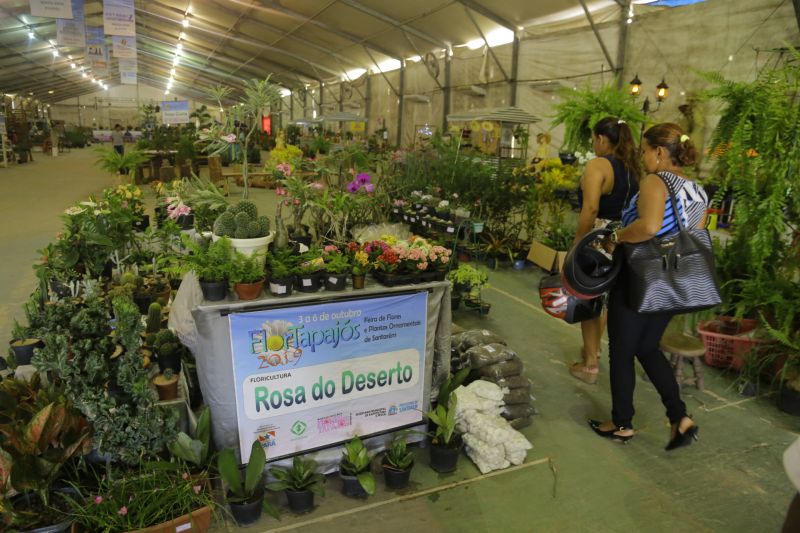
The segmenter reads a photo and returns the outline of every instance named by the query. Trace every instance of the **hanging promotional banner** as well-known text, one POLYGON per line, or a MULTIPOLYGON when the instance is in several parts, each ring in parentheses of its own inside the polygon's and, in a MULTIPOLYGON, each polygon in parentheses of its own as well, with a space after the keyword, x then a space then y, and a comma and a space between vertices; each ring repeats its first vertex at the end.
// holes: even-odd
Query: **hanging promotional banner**
POLYGON ((119 74, 120 72, 120 83, 124 85, 124 84, 137 85, 137 71, 126 71, 120 69, 119 74))
POLYGON ((31 16, 54 18, 73 19, 72 5, 70 0, 30 0, 31 16))
POLYGON ((103 0, 103 20, 105 33, 109 35, 136 36, 134 0, 103 0))
POLYGON ((95 58, 104 58, 105 38, 102 27, 86 26, 86 56, 88 60, 95 58))
POLYGON ((137 55, 137 46, 136 37, 117 36, 113 36, 112 41, 113 57, 121 59, 136 59, 137 55))
POLYGON ((86 43, 85 36, 86 32, 84 14, 84 7, 83 0, 72 0, 72 19, 57 19, 57 43, 62 46, 79 47, 84 47, 86 43))
POLYGON ((189 103, 187 99, 182 101, 165 101, 161 102, 162 122, 164 124, 181 124, 190 122, 189 113, 189 103))
POLYGON ((118 62, 119 70, 122 71, 134 72, 138 72, 138 63, 136 59, 119 59, 118 62))
POLYGON ((357 435, 362 437, 422 422, 427 303, 428 292, 359 300, 336 301, 306 306, 231 314, 229 318, 240 450, 243 462, 247 462, 252 444, 257 439, 265 449, 269 460, 343 442, 357 435))

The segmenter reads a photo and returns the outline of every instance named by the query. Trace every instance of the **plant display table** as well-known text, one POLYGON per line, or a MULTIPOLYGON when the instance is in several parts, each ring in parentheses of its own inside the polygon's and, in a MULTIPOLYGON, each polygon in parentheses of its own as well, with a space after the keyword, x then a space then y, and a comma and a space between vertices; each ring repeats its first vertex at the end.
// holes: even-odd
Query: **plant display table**
MULTIPOLYGON (((395 428, 425 428, 421 413, 428 409, 432 396, 449 374, 451 318, 449 282, 434 282, 388 287, 369 282, 364 289, 313 293, 296 293, 285 298, 265 297, 249 301, 229 300, 217 303, 205 302, 196 278, 190 273, 184 278, 171 309, 170 324, 195 355, 202 392, 212 414, 213 437, 217 448, 232 447, 240 449, 240 428, 255 428, 266 449, 268 460, 314 450, 319 464, 327 471, 335 470, 339 459, 338 445, 354 435, 382 434, 367 444, 379 448, 395 428), (308 326, 304 332, 322 332, 318 338, 296 336, 291 346, 277 347, 286 336, 287 319, 273 320, 283 312, 295 326, 305 320, 337 320, 340 336, 322 345, 322 338, 333 330, 328 325, 308 326), (402 401, 412 392, 401 376, 418 387, 420 401, 402 401), (357 343, 345 344, 351 337, 344 330, 357 325, 360 337, 357 343), (421 350, 403 349, 403 342, 417 343, 421 350), (312 410, 321 405, 328 407, 318 419, 312 410), (296 351, 303 355, 302 365, 291 360, 296 351), (242 359, 252 371, 242 377, 242 359), (386 395, 381 397, 381 381, 388 385, 386 395), (378 322, 383 318, 392 324, 387 328, 378 322), (302 401, 297 386, 304 387, 302 401), (330 430, 337 437, 323 435, 330 430), (336 406, 332 415, 330 405, 336 406)), ((241 441, 249 446, 254 436, 243 432, 241 441)), ((422 440, 422 435, 412 435, 409 440, 422 440)))

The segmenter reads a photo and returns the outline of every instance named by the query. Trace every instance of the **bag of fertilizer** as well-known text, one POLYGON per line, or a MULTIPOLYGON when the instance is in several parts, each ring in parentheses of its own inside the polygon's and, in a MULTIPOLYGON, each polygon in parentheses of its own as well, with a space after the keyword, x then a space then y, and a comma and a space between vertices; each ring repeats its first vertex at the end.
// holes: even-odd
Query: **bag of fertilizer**
POLYGON ((483 377, 492 378, 487 381, 494 381, 503 378, 520 375, 523 370, 523 365, 521 361, 518 357, 514 357, 514 358, 494 364, 475 369, 471 373, 474 377, 481 378, 483 377))

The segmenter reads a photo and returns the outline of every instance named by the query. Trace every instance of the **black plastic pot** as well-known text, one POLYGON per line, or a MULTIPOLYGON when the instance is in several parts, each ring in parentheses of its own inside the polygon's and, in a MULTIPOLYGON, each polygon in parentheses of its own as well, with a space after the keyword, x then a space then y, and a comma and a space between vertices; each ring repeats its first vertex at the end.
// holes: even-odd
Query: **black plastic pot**
POLYGON ((300 514, 310 512, 314 506, 314 493, 309 490, 295 491, 286 490, 286 494, 289 508, 293 513, 300 514))
POLYGON ((142 232, 146 230, 150 225, 150 219, 149 215, 142 215, 141 219, 135 220, 133 225, 135 230, 142 232))
POLYGON ((64 298, 70 296, 71 294, 69 287, 65 284, 57 280, 52 279, 54 280, 50 280, 49 285, 51 291, 60 298, 64 298))
POLYGON ((800 416, 800 392, 799 392, 784 385, 780 391, 778 399, 778 408, 782 411, 795 416, 800 416))
MULTIPOLYGON (((72 517, 67 516, 59 523, 37 527, 33 529, 20 531, 20 533, 60 533, 69 531, 74 521, 72 517)), ((27 501, 38 500, 38 495, 31 493, 16 494, 12 499, 12 505, 27 501)), ((77 496, 76 490, 70 488, 62 488, 51 491, 51 505, 53 500, 59 493, 68 494, 73 497, 77 496)))
POLYGON ((413 463, 407 470, 398 470, 391 467, 384 461, 382 464, 384 474, 385 484, 387 488, 394 489, 396 490, 406 488, 409 483, 411 471, 413 468, 413 463))
POLYGON ((34 354, 34 349, 43 347, 44 343, 40 340, 36 338, 37 342, 22 346, 12 346, 11 343, 22 339, 13 339, 11 341, 10 345, 14 353, 16 363, 18 366, 23 365, 29 365, 34 354))
POLYGON ((160 372, 163 373, 167 368, 172 369, 175 374, 179 374, 182 368, 182 363, 180 353, 166 354, 157 353, 157 361, 160 372))
MULTIPOLYGON (((229 502, 231 512, 238 526, 246 526, 251 525, 258 521, 261 516, 264 497, 264 493, 261 489, 257 494, 254 500, 247 502, 235 503, 229 502)), ((229 498, 231 493, 228 493, 229 498)))
POLYGON ((295 282, 295 288, 300 292, 308 293, 317 292, 320 288, 320 277, 319 273, 313 273, 311 274, 302 274, 297 276, 295 282))
POLYGON ((326 291, 341 291, 345 290, 348 274, 346 273, 340 274, 326 273, 324 274, 325 286, 326 291))
POLYGON ((458 446, 454 447, 450 447, 430 444, 430 465, 432 469, 440 473, 448 473, 456 470, 459 456, 461 451, 461 443, 459 439, 458 446))
POLYGON ((345 475, 340 472, 340 476, 343 484, 342 491, 345 496, 356 498, 363 498, 367 497, 367 493, 361 485, 357 477, 345 475))
POLYGON ((193 228, 194 220, 194 214, 188 214, 186 215, 178 215, 176 222, 180 226, 182 230, 189 230, 193 228))
POLYGON ((204 298, 209 301, 218 301, 223 300, 227 297, 228 281, 226 280, 211 282, 206 282, 201 280, 200 283, 204 298))
POLYGON ((452 292, 451 295, 451 310, 453 311, 457 310, 460 306, 461 301, 462 297, 460 293, 456 292, 452 292))
POLYGON ((283 297, 288 296, 292 294, 293 284, 293 280, 290 276, 285 278, 271 279, 268 283, 269 288, 270 292, 273 296, 279 297, 283 297))
POLYGON ((146 294, 133 295, 134 304, 135 303, 139 310, 140 314, 147 315, 150 304, 154 302, 156 298, 152 295, 146 294))

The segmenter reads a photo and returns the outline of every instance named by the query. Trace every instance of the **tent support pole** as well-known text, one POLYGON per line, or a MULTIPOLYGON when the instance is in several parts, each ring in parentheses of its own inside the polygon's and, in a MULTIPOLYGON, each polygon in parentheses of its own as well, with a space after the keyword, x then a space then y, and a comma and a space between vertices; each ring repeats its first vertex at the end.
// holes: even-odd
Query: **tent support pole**
POLYGON ((588 8, 585 0, 579 0, 581 5, 590 24, 590 26, 602 50, 602 51, 612 70, 617 70, 614 64, 602 38, 601 37, 588 8))
MULTIPOLYGON (((631 0, 620 0, 620 19, 619 34, 618 49, 616 65, 616 85, 617 89, 622 89, 623 85, 624 72, 626 56, 629 31, 629 25, 627 22, 627 16, 629 11, 631 0)), ((800 0, 795 0, 796 2, 800 0)))
POLYGON ((450 51, 448 48, 445 52, 445 79, 443 91, 443 105, 442 128, 442 135, 447 131, 447 117, 450 113, 451 97, 451 62, 450 51))
POLYGON ((402 145, 403 120, 404 108, 405 72, 405 60, 401 60, 401 66, 399 74, 400 79, 399 82, 399 92, 396 93, 398 97, 398 113, 397 136, 397 146, 399 149, 402 145))
POLYGON ((290 96, 289 94, 290 100, 290 122, 294 120, 294 104, 295 96, 294 91, 290 91, 290 96))
POLYGON ((515 31, 512 49, 512 57, 510 85, 510 106, 517 106, 517 90, 518 70, 519 62, 520 44, 519 33, 515 31))
POLYGON ((484 42, 484 46, 487 48, 489 53, 496 64, 502 75, 504 80, 509 80, 509 77, 506 73, 501 63, 494 52, 492 48, 489 44, 484 33, 480 27, 477 23, 471 11, 468 7, 465 7, 465 11, 470 20, 484 42))
POLYGON ((798 25, 798 28, 800 28, 800 0, 793 0, 793 4, 795 12, 798 25))

